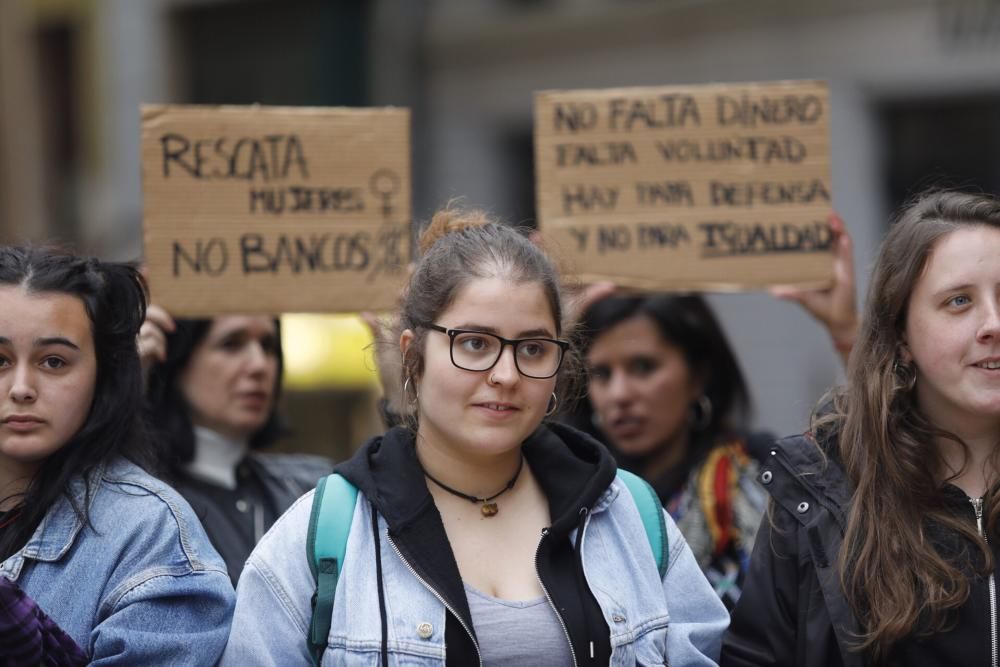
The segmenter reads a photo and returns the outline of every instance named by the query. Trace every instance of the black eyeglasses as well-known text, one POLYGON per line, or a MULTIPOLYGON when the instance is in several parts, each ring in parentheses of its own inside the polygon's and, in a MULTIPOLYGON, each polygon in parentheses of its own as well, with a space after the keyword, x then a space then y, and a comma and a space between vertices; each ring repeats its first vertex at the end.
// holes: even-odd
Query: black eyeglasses
POLYGON ((491 333, 476 330, 450 329, 431 323, 424 323, 423 327, 446 334, 450 339, 450 354, 453 365, 460 369, 477 372, 487 371, 494 367, 501 357, 504 347, 509 345, 513 348, 515 365, 521 375, 535 379, 546 379, 555 376, 559 369, 569 343, 561 340, 541 338, 507 339, 491 333))

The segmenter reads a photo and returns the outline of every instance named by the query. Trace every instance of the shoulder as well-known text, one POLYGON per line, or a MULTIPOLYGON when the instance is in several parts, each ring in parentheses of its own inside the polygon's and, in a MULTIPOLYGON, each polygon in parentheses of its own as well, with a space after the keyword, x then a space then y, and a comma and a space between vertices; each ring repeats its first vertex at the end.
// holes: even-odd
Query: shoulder
POLYGON ((308 534, 315 490, 306 493, 294 502, 265 534, 254 549, 247 561, 247 568, 252 568, 273 588, 289 594, 312 584, 312 575, 310 571, 307 550, 308 534))
POLYGON ((256 452, 251 455, 252 460, 267 472, 271 476, 285 480, 290 480, 308 488, 314 487, 317 481, 333 471, 334 464, 332 460, 322 456, 297 453, 293 454, 261 453, 256 452))
POLYGON ((836 443, 825 440, 821 446, 810 433, 780 439, 775 442, 769 453, 769 459, 762 467, 760 478, 762 483, 775 502, 801 521, 808 521, 814 510, 825 509, 842 518, 853 494, 851 484, 836 454, 836 443))
POLYGON ((739 439, 748 455, 753 459, 759 462, 765 461, 773 444, 778 438, 773 432, 767 431, 750 431, 740 435, 739 439))
POLYGON ((309 491, 294 502, 257 544, 247 561, 237 587, 237 605, 234 622, 234 634, 242 638, 247 628, 260 627, 262 618, 280 608, 284 619, 291 623, 298 635, 305 636, 311 617, 310 600, 316 588, 316 582, 312 573, 307 548, 310 519, 315 491, 309 491))
POLYGON ((226 569, 217 553, 208 540, 200 523, 188 503, 176 490, 130 461, 119 459, 107 465, 99 476, 92 495, 89 516, 96 529, 103 526, 113 529, 111 534, 132 537, 121 546, 134 548, 146 553, 150 557, 170 555, 187 564, 192 570, 226 569))

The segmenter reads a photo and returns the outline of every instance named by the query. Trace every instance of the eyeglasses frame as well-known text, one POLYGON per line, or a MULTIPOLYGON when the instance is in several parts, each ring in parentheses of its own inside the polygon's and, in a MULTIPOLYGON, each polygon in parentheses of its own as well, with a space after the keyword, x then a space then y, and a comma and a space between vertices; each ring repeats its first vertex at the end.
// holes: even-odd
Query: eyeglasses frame
POLYGON ((532 379, 550 379, 558 374, 570 345, 568 341, 537 336, 519 339, 508 339, 490 332, 472 329, 460 329, 448 328, 429 322, 417 325, 422 327, 448 335, 449 339, 449 354, 451 362, 456 368, 470 372, 487 372, 496 366, 503 354, 504 348, 509 345, 513 350, 513 356, 516 369, 520 375, 532 379), (501 345, 498 355, 492 364, 486 368, 479 370, 469 369, 459 365, 454 358, 454 339, 461 334, 478 334, 490 336, 499 340, 501 345), (530 375, 522 371, 518 362, 516 353, 518 344, 528 341, 545 341, 555 343, 560 349, 559 361, 553 373, 546 376, 538 376, 530 375))

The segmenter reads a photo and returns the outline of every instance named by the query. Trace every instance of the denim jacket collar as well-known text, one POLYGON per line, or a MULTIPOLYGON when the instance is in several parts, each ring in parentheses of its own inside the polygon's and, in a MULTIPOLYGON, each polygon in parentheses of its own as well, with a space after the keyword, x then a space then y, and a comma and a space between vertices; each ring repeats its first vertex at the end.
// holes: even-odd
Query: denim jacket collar
POLYGON ((88 476, 76 476, 70 480, 67 494, 63 494, 56 499, 30 539, 23 548, 11 556, 0 565, 0 572, 8 573, 15 581, 19 575, 26 559, 47 562, 58 561, 69 551, 84 525, 74 508, 82 508, 86 505, 88 512, 96 496, 100 481, 104 475, 108 466, 104 463, 99 463, 88 476))

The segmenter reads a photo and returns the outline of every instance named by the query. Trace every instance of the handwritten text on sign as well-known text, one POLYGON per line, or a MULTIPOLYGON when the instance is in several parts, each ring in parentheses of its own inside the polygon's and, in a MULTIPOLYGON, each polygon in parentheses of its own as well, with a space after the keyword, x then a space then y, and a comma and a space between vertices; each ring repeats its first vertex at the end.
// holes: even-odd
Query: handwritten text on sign
POLYGON ((395 109, 349 109, 155 106, 143 108, 143 168, 146 255, 154 298, 176 314, 203 315, 226 312, 338 311, 390 307, 396 302, 409 255, 410 189, 408 111, 395 109))
POLYGON ((821 284, 829 280, 831 235, 827 222, 830 209, 827 86, 817 82, 771 83, 549 92, 536 95, 536 152, 539 220, 548 239, 559 245, 563 254, 574 258, 582 279, 610 279, 626 285, 687 289, 750 288, 779 283, 821 284))

